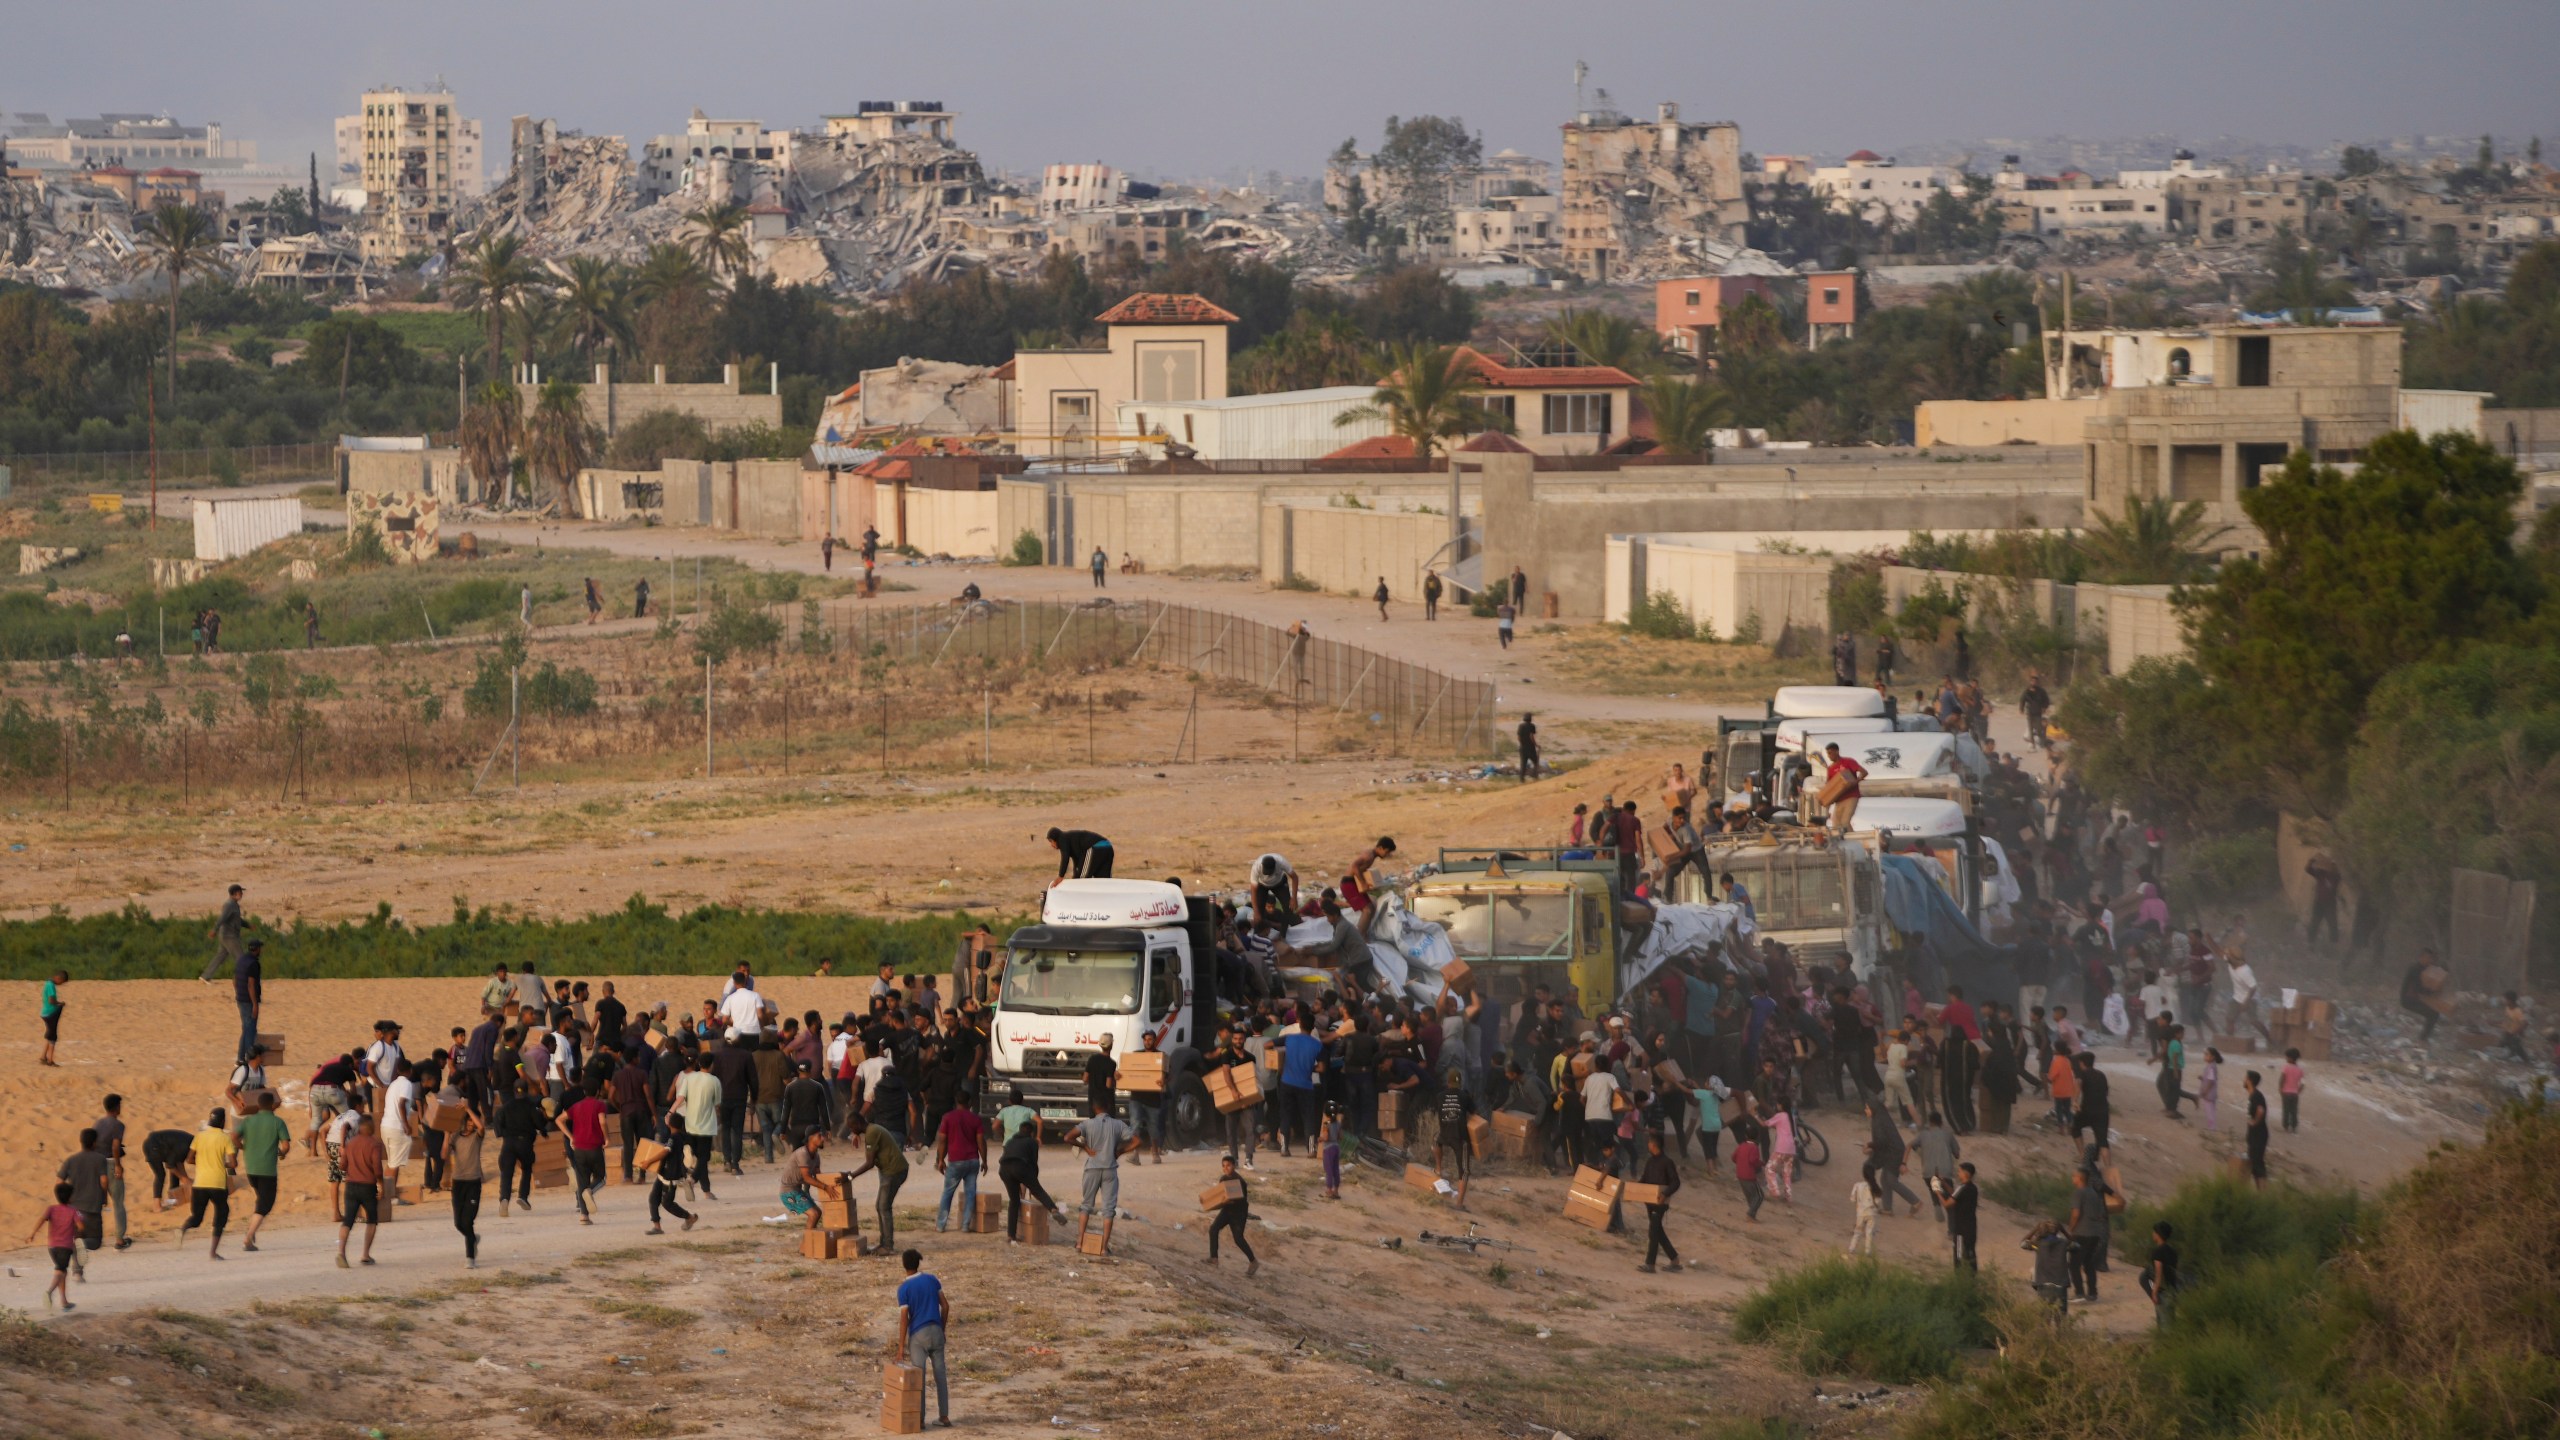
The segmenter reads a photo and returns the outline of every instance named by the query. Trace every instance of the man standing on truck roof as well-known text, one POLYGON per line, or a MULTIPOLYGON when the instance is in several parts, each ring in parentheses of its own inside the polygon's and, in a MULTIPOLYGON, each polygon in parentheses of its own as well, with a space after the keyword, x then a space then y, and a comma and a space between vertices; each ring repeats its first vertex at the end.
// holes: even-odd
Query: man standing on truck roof
POLYGON ((1826 789, 1831 781, 1845 780, 1846 788, 1829 803, 1827 819, 1829 827, 1836 833, 1844 835, 1848 833, 1859 803, 1862 779, 1869 773, 1856 759, 1842 755, 1839 744, 1834 742, 1825 745, 1824 752, 1827 758, 1826 789))
POLYGON ((1108 838, 1088 830, 1067 830, 1052 826, 1045 837, 1060 856, 1058 880, 1073 878, 1111 878, 1114 856, 1112 843, 1108 838))

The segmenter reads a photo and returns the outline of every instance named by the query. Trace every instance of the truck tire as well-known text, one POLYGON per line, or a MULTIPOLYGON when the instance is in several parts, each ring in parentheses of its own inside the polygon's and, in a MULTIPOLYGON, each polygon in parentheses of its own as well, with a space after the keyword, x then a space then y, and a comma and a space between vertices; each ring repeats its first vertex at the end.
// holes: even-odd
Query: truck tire
POLYGON ((1211 1100, 1203 1082, 1197 1075, 1184 1075, 1176 1084, 1169 1102, 1172 1110, 1167 1118, 1168 1137, 1173 1147, 1184 1148, 1204 1143, 1215 1144, 1223 1137, 1222 1117, 1211 1100))

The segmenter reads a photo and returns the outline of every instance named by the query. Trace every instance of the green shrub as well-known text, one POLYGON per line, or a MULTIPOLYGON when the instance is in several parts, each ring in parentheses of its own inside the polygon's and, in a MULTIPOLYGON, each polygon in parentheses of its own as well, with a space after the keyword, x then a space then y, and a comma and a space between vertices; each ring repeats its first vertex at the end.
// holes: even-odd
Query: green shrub
POLYGON ((1843 1373, 1900 1385, 1949 1376, 1967 1352, 1989 1346, 1995 1337, 1988 1319, 1990 1290, 1975 1271, 1950 1271, 1932 1275, 1866 1260, 1831 1258, 1782 1276, 1745 1302, 1736 1315, 1733 1332, 1740 1340, 1778 1343, 1808 1374, 1843 1373))
POLYGON ((1881 576, 1881 561, 1871 556, 1861 556, 1835 563, 1828 582, 1828 611, 1830 631, 1835 634, 1870 634, 1882 629, 1886 618, 1886 598, 1881 576))
POLYGON ((2069 1177, 2053 1170, 2029 1169, 2004 1173, 1980 1184, 1981 1195, 1992 1202, 2027 1215, 2058 1219, 2068 1214, 2074 1192, 2069 1177))
POLYGON ((391 564, 391 558, 377 529, 368 523, 356 527, 350 534, 346 554, 347 563, 356 567, 371 568, 391 564))
POLYGON ((1699 628, 1680 599, 1670 591, 1655 590, 1631 606, 1625 628, 1629 633, 1658 639, 1689 640, 1699 638, 1699 628))
POLYGON ((714 609, 696 626, 694 639, 697 655, 717 665, 740 653, 770 653, 778 647, 783 637, 783 624, 770 612, 731 593, 719 592, 714 609))
MULTIPOLYGON (((884 920, 854 915, 763 911, 705 905, 679 917, 635 894, 617 911, 558 921, 498 917, 457 897, 451 924, 409 924, 395 918, 387 902, 362 921, 302 923, 262 932, 270 979, 414 976, 485 976, 500 960, 516 966, 533 957, 546 975, 719 974, 730 970, 740 955, 753 955, 764 973, 803 971, 832 958, 841 973, 861 974, 884 962, 918 972, 947 971, 958 935, 982 923, 965 914, 884 920)), ((36 981, 67 962, 77 978, 110 980, 191 977, 201 969, 210 915, 157 916, 131 903, 121 911, 0 923, 0 978, 36 981)), ((1000 934, 1022 921, 997 919, 992 926, 1000 934)))
POLYGON ((1304 593, 1317 593, 1322 588, 1315 582, 1292 571, 1275 584, 1275 588, 1280 590, 1304 593))
POLYGON ((1015 536, 1009 551, 1002 559, 1003 564, 1010 567, 1036 567, 1045 563, 1045 548, 1039 535, 1026 527, 1015 536))
POLYGON ((1933 576, 1923 583, 1922 588, 1906 597, 1895 616, 1894 630, 1903 639, 1921 643, 1937 643, 1948 621, 1961 625, 1966 617, 1971 588, 1961 581, 1951 590, 1933 576))
POLYGON ((2115 1231, 2119 1255, 2138 1262, 2149 1253, 2151 1226, 2164 1218, 2172 1224, 2184 1271, 2200 1283, 2250 1260, 2300 1255, 2322 1262, 2338 1253, 2355 1226, 2360 1202, 2353 1191, 2307 1191, 2280 1184, 2263 1191, 2225 1174, 2190 1178, 2163 1204, 2132 1203, 2121 1217, 2115 1231))
POLYGON ((2279 884, 2276 835, 2272 827, 2210 836, 2180 847, 2171 880, 2197 902, 2216 904, 2237 902, 2272 893, 2279 884))

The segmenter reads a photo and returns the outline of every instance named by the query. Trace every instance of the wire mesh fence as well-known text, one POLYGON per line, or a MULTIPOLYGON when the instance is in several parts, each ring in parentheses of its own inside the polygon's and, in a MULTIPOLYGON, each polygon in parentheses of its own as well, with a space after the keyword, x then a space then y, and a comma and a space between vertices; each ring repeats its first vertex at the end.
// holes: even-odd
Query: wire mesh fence
POLYGON ((1251 686, 1297 706, 1362 721, 1392 738, 1398 752, 1485 756, 1493 751, 1495 688, 1485 677, 1468 678, 1314 634, 1303 626, 1281 627, 1216 610, 1164 602, 1015 602, 881 607, 861 600, 828 601, 836 648, 901 661, 1030 658, 1045 666, 1146 665, 1251 686))
POLYGON ((776 644, 708 665, 681 631, 577 645, 553 636, 512 672, 493 645, 385 646, 322 658, 269 655, 155 666, 148 658, 12 667, 19 692, 0 704, 0 795, 56 809, 188 807, 240 798, 295 804, 417 800, 488 791, 537 773, 549 779, 724 778, 1393 756, 1444 763, 1496 754, 1493 685, 1311 634, 1198 607, 1047 602, 887 606, 844 598, 767 606, 776 644))

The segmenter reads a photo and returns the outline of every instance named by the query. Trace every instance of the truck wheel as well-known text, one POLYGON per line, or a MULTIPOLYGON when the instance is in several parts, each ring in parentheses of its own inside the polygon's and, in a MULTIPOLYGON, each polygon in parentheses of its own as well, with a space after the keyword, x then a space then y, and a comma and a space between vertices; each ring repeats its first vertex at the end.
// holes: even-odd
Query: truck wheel
POLYGON ((1197 1076, 1187 1076, 1177 1085, 1170 1102, 1172 1108, 1168 1120, 1169 1137, 1176 1146, 1184 1148, 1201 1143, 1215 1143, 1222 1134, 1222 1118, 1208 1095, 1204 1084, 1197 1076))

